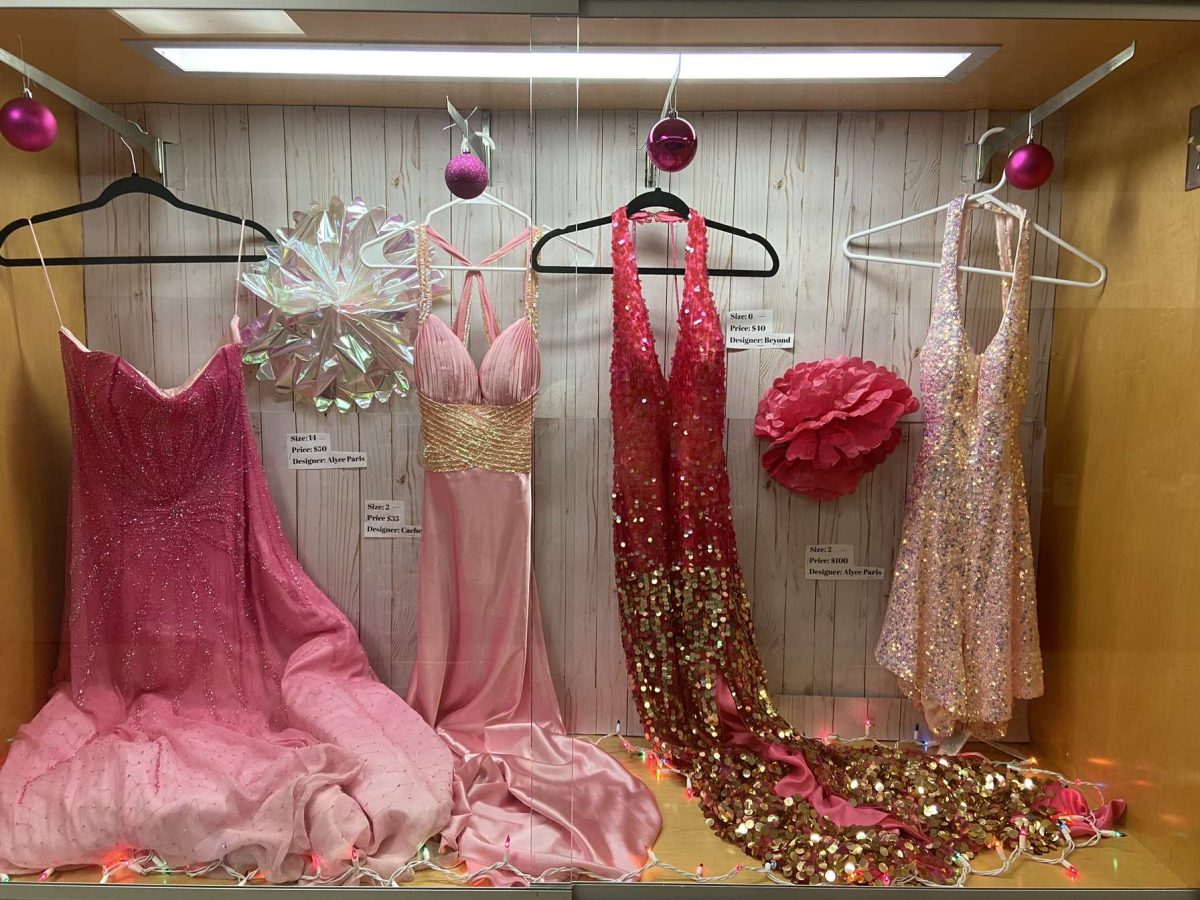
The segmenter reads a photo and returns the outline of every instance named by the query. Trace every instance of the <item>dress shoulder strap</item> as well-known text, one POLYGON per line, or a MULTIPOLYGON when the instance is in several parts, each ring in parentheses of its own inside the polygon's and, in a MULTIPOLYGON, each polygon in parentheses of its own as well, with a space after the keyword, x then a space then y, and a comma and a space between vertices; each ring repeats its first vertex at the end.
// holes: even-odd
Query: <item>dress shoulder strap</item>
POLYGON ((1001 270, 1013 272, 1012 279, 1003 279, 1001 292, 1003 308, 1007 311, 1011 303, 1022 304, 1028 293, 1030 279, 1029 262, 1029 226, 1027 210, 1015 206, 1016 215, 989 204, 986 208, 996 213, 996 231, 998 255, 1001 270), (1016 246, 1014 251, 1013 243, 1014 225, 1016 229, 1016 246))
POLYGON ((535 339, 539 336, 540 326, 540 314, 538 309, 539 289, 539 276, 532 268, 531 261, 532 247, 536 245, 542 234, 542 229, 535 227, 529 233, 529 248, 526 259, 526 272, 524 278, 524 295, 523 299, 525 316, 531 326, 535 339))
POLYGON ((958 268, 965 239, 965 212, 968 195, 962 194, 952 200, 947 206, 938 287, 935 297, 935 304, 950 303, 957 309, 959 276, 958 268))
POLYGON ((45 261, 43 252, 38 239, 32 218, 27 218, 34 246, 40 262, 46 286, 60 324, 60 328, 65 328, 65 324, 56 297, 48 268, 45 261))
POLYGON ((418 327, 424 323, 432 308, 432 279, 430 239, 428 225, 416 225, 416 265, 418 277, 418 327))
POLYGON ((247 219, 243 217, 240 223, 239 241, 237 255, 237 267, 235 275, 233 293, 233 310, 229 326, 228 337, 229 343, 240 343, 240 324, 238 310, 238 303, 241 292, 241 280, 243 271, 246 224, 247 219))

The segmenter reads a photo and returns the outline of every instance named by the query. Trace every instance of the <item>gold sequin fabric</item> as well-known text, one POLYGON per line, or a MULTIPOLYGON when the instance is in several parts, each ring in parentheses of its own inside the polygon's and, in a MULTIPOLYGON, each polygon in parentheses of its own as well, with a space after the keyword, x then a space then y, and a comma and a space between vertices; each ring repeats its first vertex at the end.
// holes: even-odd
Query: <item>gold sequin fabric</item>
POLYGON ((922 707, 934 734, 947 735, 958 725, 983 736, 1002 736, 1008 728, 1014 698, 1032 698, 1042 694, 1042 671, 1036 615, 1034 564, 1019 436, 1028 383, 1029 255, 1030 229, 1023 209, 1016 217, 995 208, 1000 261, 1013 278, 1002 283, 1003 318, 993 340, 977 354, 967 338, 959 307, 959 266, 971 206, 960 196, 948 208, 941 271, 928 334, 921 355, 921 385, 925 415, 924 437, 910 489, 886 617, 876 652, 879 663, 894 672, 907 696, 922 707), (1017 230, 1015 257, 1010 245, 1017 230))
POLYGON ((752 614, 736 552, 724 442, 726 388, 724 340, 706 274, 707 233, 703 218, 693 210, 687 222, 686 263, 669 379, 662 372, 640 283, 630 221, 622 208, 613 214, 613 345, 611 363, 611 402, 614 428, 613 539, 623 646, 632 689, 653 752, 687 775, 710 828, 796 883, 953 883, 959 854, 969 858, 996 841, 1015 847, 1023 830, 1034 853, 1062 847, 1066 840, 1046 809, 1049 797, 1041 781, 1027 781, 1011 768, 979 758, 940 758, 893 747, 828 743, 799 736, 775 710, 755 643, 752 614), (815 805, 839 807, 838 825, 815 805), (808 781, 804 788, 786 788, 798 778, 808 781))
POLYGON ((427 471, 448 472, 477 468, 500 472, 528 473, 532 464, 532 433, 536 394, 519 403, 506 406, 497 406, 473 403, 441 403, 423 395, 419 396, 421 413, 423 444, 422 464, 427 471))

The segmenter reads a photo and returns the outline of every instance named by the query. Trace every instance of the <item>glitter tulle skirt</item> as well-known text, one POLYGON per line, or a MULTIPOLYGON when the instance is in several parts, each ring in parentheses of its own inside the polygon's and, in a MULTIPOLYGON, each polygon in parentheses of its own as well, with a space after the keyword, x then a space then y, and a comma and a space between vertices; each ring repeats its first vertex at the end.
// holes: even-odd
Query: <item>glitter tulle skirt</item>
POLYGON ((62 339, 74 442, 69 541, 68 601, 56 687, 47 705, 19 732, 0 771, 0 871, 21 872, 112 862, 133 852, 152 851, 174 869, 220 862, 281 883, 318 871, 331 876, 357 862, 388 872, 402 865, 450 819, 450 751, 408 706, 374 677, 351 623, 301 570, 280 527, 250 430, 237 343, 223 345, 184 387, 164 390, 115 355, 87 350, 64 332, 62 339))

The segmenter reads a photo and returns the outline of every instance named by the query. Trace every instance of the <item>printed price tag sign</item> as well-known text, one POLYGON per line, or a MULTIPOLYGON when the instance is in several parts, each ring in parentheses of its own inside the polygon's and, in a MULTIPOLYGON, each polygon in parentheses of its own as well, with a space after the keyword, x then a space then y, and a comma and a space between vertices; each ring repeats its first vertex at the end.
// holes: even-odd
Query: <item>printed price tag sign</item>
POLYGON ((366 500, 364 504, 364 515, 362 533, 363 538, 401 538, 420 537, 421 527, 411 524, 408 519, 408 504, 404 501, 382 500, 366 500))
POLYGON ((726 315, 726 349, 778 348, 789 349, 793 346, 794 334, 774 332, 773 310, 753 310, 731 311, 726 315))
POLYGON ((792 349, 794 341, 794 333, 775 333, 731 335, 727 333, 726 338, 726 349, 792 349))
POLYGON ((334 451, 331 446, 330 434, 326 433, 295 433, 287 435, 288 467, 295 469, 364 468, 369 464, 367 454, 356 451, 334 451))
POLYGON ((289 434, 287 440, 289 468, 304 468, 321 465, 327 461, 331 447, 330 435, 326 433, 304 433, 300 434, 289 434))
POLYGON ((882 580, 885 576, 884 570, 878 567, 858 566, 853 564, 855 546, 842 544, 826 544, 824 545, 808 545, 806 549, 806 578, 813 580, 882 580))

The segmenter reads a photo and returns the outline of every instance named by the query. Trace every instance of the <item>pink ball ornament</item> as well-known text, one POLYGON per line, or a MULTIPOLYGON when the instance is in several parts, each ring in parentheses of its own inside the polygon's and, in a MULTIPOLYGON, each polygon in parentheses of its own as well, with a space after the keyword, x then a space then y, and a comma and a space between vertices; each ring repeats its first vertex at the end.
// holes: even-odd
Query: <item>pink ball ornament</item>
POLYGON ((1054 158, 1047 148, 1034 142, 1030 142, 1014 150, 1005 164, 1005 173, 1009 183, 1020 190, 1032 190, 1038 188, 1050 178, 1054 168, 1054 158))
POLYGON ((698 140, 694 127, 686 120, 673 114, 658 121, 651 129, 648 135, 646 145, 648 155, 652 164, 659 170, 671 173, 680 171, 689 165, 697 152, 698 140))
POLYGON ((58 130, 56 118, 46 105, 35 99, 27 92, 22 96, 11 99, 0 108, 0 133, 9 144, 18 149, 29 152, 36 152, 48 148, 56 138, 58 130))
POLYGON ((444 175, 446 185, 453 195, 462 199, 472 199, 481 195, 488 186, 489 178, 486 167, 480 158, 469 152, 463 152, 451 159, 446 168, 444 175))

